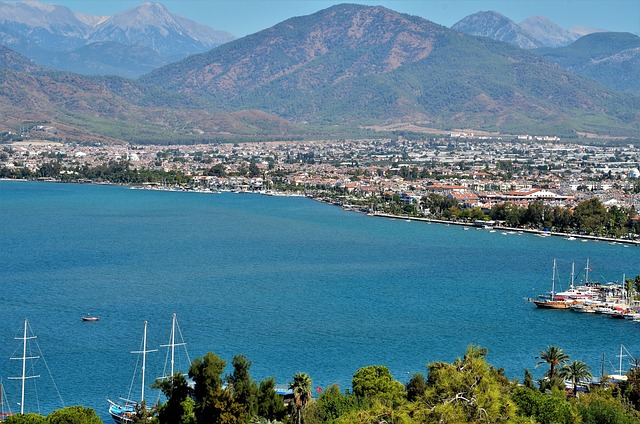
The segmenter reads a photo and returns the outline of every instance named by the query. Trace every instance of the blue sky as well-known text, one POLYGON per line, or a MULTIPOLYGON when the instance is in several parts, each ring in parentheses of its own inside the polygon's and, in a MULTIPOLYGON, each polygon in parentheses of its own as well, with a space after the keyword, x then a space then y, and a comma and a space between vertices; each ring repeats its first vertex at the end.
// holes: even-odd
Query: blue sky
MULTIPOLYGON (((215 29, 227 31, 239 36, 250 34, 272 26, 290 17, 310 14, 335 4, 344 3, 352 3, 370 5, 380 5, 400 12, 419 16, 448 27, 466 16, 479 11, 492 10, 499 12, 517 23, 531 16, 545 16, 562 27, 568 29, 577 25, 614 31, 622 31, 640 34, 640 0, 380 0, 376 1, 362 0, 333 1, 329 0, 162 0, 161 2, 172 12, 205 24, 215 29)), ((64 5, 77 12, 101 15, 111 15, 142 4, 143 0, 41 0, 42 2, 64 5)))

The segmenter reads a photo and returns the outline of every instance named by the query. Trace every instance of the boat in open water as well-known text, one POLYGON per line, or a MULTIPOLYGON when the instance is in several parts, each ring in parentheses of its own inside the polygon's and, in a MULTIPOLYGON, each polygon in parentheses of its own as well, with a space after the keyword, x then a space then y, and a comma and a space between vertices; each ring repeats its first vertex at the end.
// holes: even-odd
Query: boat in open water
POLYGON ((89 313, 85 314, 87 315, 82 316, 81 320, 87 322, 92 322, 99 321, 99 317, 91 316, 91 314, 89 313))

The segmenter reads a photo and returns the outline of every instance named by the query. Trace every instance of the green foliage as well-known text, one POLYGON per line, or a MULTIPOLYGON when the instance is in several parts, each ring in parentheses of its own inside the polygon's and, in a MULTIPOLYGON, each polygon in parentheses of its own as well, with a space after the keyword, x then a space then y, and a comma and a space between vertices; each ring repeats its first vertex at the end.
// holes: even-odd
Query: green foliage
POLYGON ((18 414, 10 416, 3 421, 2 420, 3 424, 48 424, 47 418, 39 414, 33 413, 28 413, 26 414, 18 414))
POLYGON ((569 359, 569 355, 565 353, 562 349, 556 346, 549 346, 544 350, 540 351, 540 355, 536 357, 541 360, 536 364, 536 368, 537 367, 544 364, 549 364, 549 370, 545 374, 546 378, 552 379, 557 376, 558 366, 564 366, 568 359, 569 359))
POLYGON ((502 203, 494 205, 489 212, 489 216, 495 220, 504 222, 507 226, 514 227, 522 226, 541 229, 550 227, 555 231, 570 232, 582 234, 590 234, 620 237, 636 231, 631 219, 635 214, 634 208, 626 208, 614 206, 607 210, 600 200, 594 197, 578 204, 573 211, 569 209, 558 206, 552 209, 540 201, 532 201, 525 209, 509 202, 502 203))
POLYGON ((191 392, 186 379, 182 373, 178 372, 173 376, 167 379, 157 380, 152 387, 160 389, 166 398, 166 402, 158 407, 157 412, 157 416, 158 424, 195 424, 194 405, 194 401, 190 396, 191 392))
POLYGON ((292 415, 296 424, 301 424, 304 422, 303 415, 304 409, 311 400, 311 396, 312 380, 308 374, 301 372, 293 375, 293 382, 289 383, 289 389, 293 391, 293 402, 291 403, 292 411, 292 415))
POLYGON ((425 400, 428 409, 427 416, 429 421, 450 422, 508 422, 516 417, 516 408, 509 395, 512 386, 499 372, 488 366, 484 359, 488 350, 470 346, 462 359, 458 358, 453 364, 438 362, 427 365, 429 370, 425 400))
POLYGON ((368 366, 359 369, 354 375, 352 379, 352 384, 353 394, 360 399, 373 403, 378 402, 389 407, 394 407, 402 404, 405 398, 405 390, 403 384, 393 378, 389 370, 386 366, 368 366))
POLYGON ((257 405, 257 416, 271 420, 283 420, 286 414, 286 408, 282 398, 275 392, 275 379, 272 377, 264 380, 260 383, 257 398, 258 398, 257 405))
POLYGON ((412 402, 423 396, 426 390, 426 384, 424 376, 422 373, 415 373, 406 385, 407 401, 412 402))
POLYGON ((601 391, 598 391, 584 395, 581 395, 577 407, 579 413, 582 419, 582 424, 625 424, 638 423, 640 420, 640 415, 635 411, 628 409, 620 400, 613 397, 610 392, 601 391))
POLYGON ((189 371, 189 376, 194 380, 195 384, 194 392, 195 402, 194 413, 199 424, 227 424, 244 423, 246 420, 246 413, 243 405, 235 401, 232 392, 222 388, 222 374, 225 368, 226 362, 210 351, 202 358, 197 358, 193 361, 189 371))
POLYGON ((336 383, 326 388, 315 403, 318 412, 317 415, 322 422, 332 422, 350 412, 360 410, 361 404, 354 394, 343 394, 340 390, 340 388, 336 383))
POLYGON ((542 393, 534 389, 525 387, 519 387, 512 393, 512 398, 518 409, 518 413, 523 416, 535 418, 536 422, 552 424, 572 424, 576 422, 577 413, 561 392, 555 392, 551 394, 542 393))
POLYGON ((582 361, 573 361, 570 363, 565 365, 559 370, 558 374, 562 379, 567 380, 571 382, 573 386, 573 395, 577 397, 577 387, 580 383, 585 382, 589 380, 593 377, 591 373, 588 365, 582 361))
POLYGON ((535 389, 535 386, 532 374, 528 369, 525 369, 524 374, 523 386, 529 389, 535 389))
POLYGON ((80 406, 72 406, 56 410, 47 417, 49 424, 101 424, 101 420, 93 409, 80 406))
POLYGON ((256 382, 252 380, 250 373, 250 369, 252 362, 247 360, 246 355, 235 355, 232 361, 233 373, 227 377, 228 386, 233 392, 235 401, 242 405, 249 417, 255 416, 258 411, 258 387, 256 382))
POLYGON ((574 218, 578 229, 587 233, 591 233, 602 234, 606 223, 608 213, 606 209, 599 199, 595 198, 590 199, 580 203, 574 208, 574 218))

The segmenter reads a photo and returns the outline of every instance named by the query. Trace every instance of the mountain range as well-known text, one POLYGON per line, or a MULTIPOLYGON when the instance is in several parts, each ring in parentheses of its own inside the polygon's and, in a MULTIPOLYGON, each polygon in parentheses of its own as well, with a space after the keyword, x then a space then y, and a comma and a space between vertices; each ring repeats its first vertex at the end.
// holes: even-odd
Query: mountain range
POLYGON ((523 49, 528 49, 554 62, 570 72, 598 81, 618 91, 640 93, 640 36, 628 33, 619 33, 581 27, 567 30, 560 27, 544 17, 532 17, 518 24, 495 11, 485 11, 468 16, 453 25, 452 29, 476 36, 481 36, 505 42, 523 49))
POLYGON ((518 24, 498 12, 492 11, 483 11, 468 16, 454 24, 451 28, 458 31, 471 35, 488 37, 496 40, 503 41, 524 49, 530 49, 546 47, 557 47, 566 46, 584 35, 595 32, 605 32, 600 30, 581 28, 579 32, 562 28, 545 17, 537 16, 529 18, 518 24))
MULTIPOLYGON (((565 70, 536 50, 526 50, 491 38, 471 36, 418 17, 399 13, 385 8, 345 4, 334 6, 311 15, 293 18, 266 29, 161 67, 135 80, 112 76, 84 76, 43 68, 6 48, 0 50, 0 57, 8 58, 0 64, 0 131, 14 131, 25 123, 46 124, 57 129, 53 137, 77 141, 188 142, 243 139, 279 139, 371 133, 363 127, 393 123, 411 123, 418 127, 447 129, 470 128, 513 134, 527 133, 550 134, 574 137, 579 133, 596 133, 637 138, 640 119, 640 99, 634 94, 621 93, 565 70)), ((95 39, 95 43, 119 43, 95 39)))
POLYGON ((183 58, 191 54, 203 52, 234 39, 233 34, 215 30, 191 20, 171 13, 160 3, 146 2, 134 8, 112 16, 103 17, 75 13, 65 7, 30 0, 15 2, 0 1, 0 43, 32 59, 39 64, 57 69, 86 74, 111 74, 129 77, 136 77, 161 66, 183 58))

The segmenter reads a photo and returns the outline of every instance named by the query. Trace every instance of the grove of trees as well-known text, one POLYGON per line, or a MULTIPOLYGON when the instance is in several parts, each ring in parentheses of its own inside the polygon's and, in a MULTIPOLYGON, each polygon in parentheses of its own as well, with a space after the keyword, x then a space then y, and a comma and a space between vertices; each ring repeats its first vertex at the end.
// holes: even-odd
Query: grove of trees
MULTIPOLYGON (((387 366, 375 365, 362 367, 354 373, 350 389, 342 391, 336 384, 326 387, 314 400, 311 376, 305 373, 296 373, 288 385, 289 395, 284 398, 277 394, 273 377, 259 383, 250 376, 251 363, 243 354, 233 357, 231 374, 223 375, 227 362, 211 352, 193 361, 187 376, 177 372, 172 378, 155 381, 154 386, 162 391, 166 400, 152 407, 151 413, 139 407, 131 423, 181 424, 226 423, 284 424, 447 423, 604 423, 640 423, 640 368, 634 368, 627 374, 628 380, 613 385, 607 376, 601 376, 599 385, 593 384, 593 377, 588 366, 580 360, 572 361, 567 353, 557 346, 549 346, 536 357, 539 361, 536 365, 548 368, 536 383, 529 371, 525 370, 523 383, 509 380, 502 369, 497 369, 486 362, 487 349, 470 345, 464 355, 451 363, 435 362, 427 364, 427 374, 415 373, 405 385, 394 378, 387 366)), ((55 411, 46 417, 36 414, 12 415, 3 422, 10 424, 96 424, 101 421, 92 409, 74 406, 55 411)))

